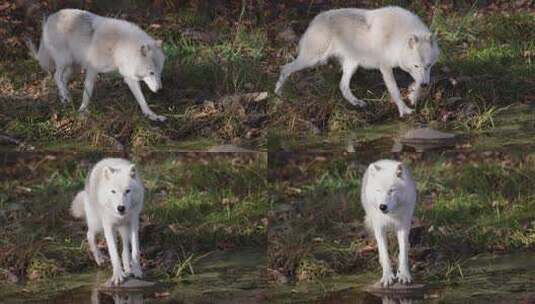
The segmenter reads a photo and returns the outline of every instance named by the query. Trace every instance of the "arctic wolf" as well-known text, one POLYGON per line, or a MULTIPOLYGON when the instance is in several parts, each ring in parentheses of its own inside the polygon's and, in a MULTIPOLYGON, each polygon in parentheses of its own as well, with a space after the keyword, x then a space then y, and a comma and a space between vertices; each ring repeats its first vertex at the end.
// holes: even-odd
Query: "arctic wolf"
POLYGON ((359 66, 368 69, 379 69, 392 99, 397 105, 400 117, 413 112, 402 100, 392 69, 398 67, 411 75, 414 80, 410 87, 409 99, 414 106, 419 98, 421 87, 427 86, 430 81, 430 72, 438 57, 439 51, 436 40, 427 27, 416 15, 400 7, 386 7, 374 10, 354 9, 341 9, 331 10, 321 13, 315 17, 299 42, 299 53, 297 59, 282 67, 279 79, 274 92, 280 96, 282 86, 288 77, 294 72, 326 62, 329 58, 334 57, 338 59, 342 67, 343 73, 339 87, 345 99, 355 106, 365 107, 366 103, 354 96, 350 88, 350 82, 353 75, 359 66))
POLYGON ((409 241, 408 239, 417 196, 415 183, 408 168, 401 163, 393 160, 380 160, 368 166, 363 178, 361 193, 361 202, 366 214, 366 224, 374 233, 377 242, 380 262, 383 272, 380 282, 385 287, 393 284, 395 279, 404 284, 412 283, 408 260, 409 241), (389 228, 393 228, 396 233, 399 246, 399 256, 398 271, 396 277, 392 272, 388 250, 386 233, 389 228))
POLYGON ((138 233, 140 213, 143 207, 144 187, 134 164, 125 159, 113 158, 106 158, 95 164, 86 180, 85 189, 77 194, 71 205, 71 212, 74 217, 80 218, 85 217, 88 228, 87 235, 88 242, 96 263, 100 266, 103 262, 102 255, 96 244, 95 237, 97 233, 103 231, 106 241, 113 269, 113 274, 111 278, 111 283, 118 286, 130 273, 137 277, 141 277, 142 273, 139 261, 140 255, 140 249, 138 233), (123 270, 116 245, 116 230, 118 230, 122 240, 122 256, 123 270), (131 244, 131 253, 129 249, 131 244))
POLYGON ((58 88, 62 103, 70 102, 71 98, 67 88, 69 79, 75 67, 82 66, 85 70, 85 76, 83 98, 79 111, 82 112, 87 110, 97 74, 117 71, 122 75, 145 115, 152 120, 164 121, 166 117, 155 114, 149 107, 146 102, 140 86, 139 81, 144 81, 154 93, 162 87, 161 80, 161 75, 165 58, 161 48, 161 41, 156 41, 136 25, 126 21, 117 19, 102 17, 86 11, 74 9, 63 9, 49 16, 44 23, 40 45, 38 51, 30 39, 26 41, 32 55, 36 58, 43 69, 54 73, 54 79, 58 88))

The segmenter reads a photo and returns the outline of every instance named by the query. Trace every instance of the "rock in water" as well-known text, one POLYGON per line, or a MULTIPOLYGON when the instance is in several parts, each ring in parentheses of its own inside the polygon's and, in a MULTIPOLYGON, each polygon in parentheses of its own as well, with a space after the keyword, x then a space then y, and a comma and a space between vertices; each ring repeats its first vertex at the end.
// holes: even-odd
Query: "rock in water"
POLYGON ((366 291, 372 294, 379 295, 390 295, 411 296, 415 296, 422 295, 426 288, 426 284, 413 284, 407 285, 401 284, 396 282, 396 283, 388 287, 383 287, 380 282, 376 282, 376 283, 365 288, 365 292, 366 291))
POLYGON ((229 144, 223 144, 225 145, 221 145, 213 147, 208 150, 208 152, 226 152, 230 153, 245 152, 256 152, 256 151, 243 148, 235 145, 229 144))
MULTIPOLYGON (((441 132, 427 127, 412 129, 408 131, 403 135, 399 139, 399 144, 410 146, 421 152, 432 149, 442 148, 446 147, 453 146, 459 141, 457 134, 441 132)), ((396 147, 392 150, 398 150, 402 149, 402 147, 396 147)))
POLYGON ((153 287, 157 284, 156 283, 142 280, 134 278, 127 278, 121 285, 117 286, 112 285, 110 280, 109 280, 104 283, 100 285, 100 289, 103 290, 107 290, 128 289, 141 289, 153 287))

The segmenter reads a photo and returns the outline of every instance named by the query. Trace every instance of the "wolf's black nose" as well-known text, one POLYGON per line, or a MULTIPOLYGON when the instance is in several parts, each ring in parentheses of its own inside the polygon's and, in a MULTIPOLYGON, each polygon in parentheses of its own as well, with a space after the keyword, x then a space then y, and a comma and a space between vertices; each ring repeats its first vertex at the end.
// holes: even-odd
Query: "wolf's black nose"
POLYGON ((383 204, 381 204, 380 203, 379 208, 381 211, 386 211, 387 209, 387 205, 383 204))
POLYGON ((419 85, 423 88, 426 88, 428 85, 428 83, 422 83, 419 85))
POLYGON ((123 213, 125 211, 125 207, 122 205, 121 205, 117 207, 117 210, 121 213, 123 213))

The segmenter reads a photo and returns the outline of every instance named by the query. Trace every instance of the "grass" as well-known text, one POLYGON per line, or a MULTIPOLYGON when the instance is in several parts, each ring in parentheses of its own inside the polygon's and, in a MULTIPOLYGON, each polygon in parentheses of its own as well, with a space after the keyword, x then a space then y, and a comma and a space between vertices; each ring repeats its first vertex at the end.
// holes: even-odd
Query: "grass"
MULTIPOLYGON (((457 244, 468 247, 471 251, 478 252, 486 250, 507 250, 511 248, 529 248, 529 242, 523 244, 515 240, 524 236, 528 239, 529 233, 525 226, 530 227, 533 217, 529 211, 533 208, 533 198, 535 194, 528 185, 534 181, 533 159, 528 157, 525 161, 509 160, 496 163, 471 163, 464 165, 462 170, 455 172, 456 167, 451 168, 441 165, 434 169, 442 178, 439 185, 436 184, 424 190, 422 195, 434 193, 436 200, 421 213, 422 220, 432 223, 439 231, 432 235, 431 243, 438 246, 442 244, 457 244)), ((460 249, 455 246, 446 245, 447 250, 451 250, 450 255, 454 255, 460 249)), ((428 167, 421 170, 429 170, 428 167)))
MULTIPOLYGON (((151 263, 149 272, 154 276, 183 276, 185 267, 191 268, 191 263, 197 261, 204 253, 219 249, 266 246, 265 234, 266 228, 264 217, 268 206, 265 181, 266 157, 260 154, 244 155, 222 154, 217 155, 207 154, 177 155, 139 156, 136 160, 143 164, 142 175, 147 190, 145 208, 143 213, 141 239, 144 245, 144 258, 151 263), (162 261, 166 256, 175 256, 173 260, 162 261)), ((68 273, 78 273, 94 268, 94 263, 90 257, 85 239, 84 224, 71 217, 68 212, 70 203, 76 192, 83 188, 85 177, 91 164, 102 157, 101 153, 70 154, 56 155, 33 153, 28 155, 4 154, 0 186, 1 227, 4 232, 0 238, 0 268, 4 271, 10 271, 20 278, 32 280, 47 279, 68 273)))

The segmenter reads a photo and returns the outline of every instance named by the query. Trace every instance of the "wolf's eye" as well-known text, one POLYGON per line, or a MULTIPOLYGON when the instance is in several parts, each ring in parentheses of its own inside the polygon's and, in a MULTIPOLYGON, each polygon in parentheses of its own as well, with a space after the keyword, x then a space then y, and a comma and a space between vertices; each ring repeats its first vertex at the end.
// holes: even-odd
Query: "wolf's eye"
POLYGON ((394 190, 392 189, 391 188, 388 192, 389 194, 393 194, 394 190))
POLYGON ((128 189, 124 192, 127 194, 131 192, 130 191, 132 190, 128 189))
POLYGON ((111 190, 111 193, 115 194, 116 192, 116 190, 111 190))
POLYGON ((415 68, 419 68, 419 65, 414 65, 415 68))
POLYGON ((154 75, 155 74, 152 70, 150 73, 150 75, 154 75))

